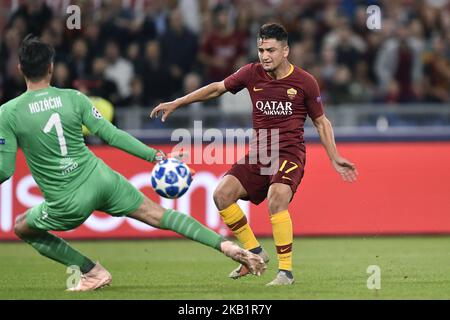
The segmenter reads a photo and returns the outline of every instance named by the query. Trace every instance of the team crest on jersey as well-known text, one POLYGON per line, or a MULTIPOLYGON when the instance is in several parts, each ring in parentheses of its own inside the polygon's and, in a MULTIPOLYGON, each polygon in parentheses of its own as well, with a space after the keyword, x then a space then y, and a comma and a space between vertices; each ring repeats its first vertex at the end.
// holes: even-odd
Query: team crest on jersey
POLYGON ((5 145, 6 143, 6 139, 4 138, 0 138, 0 145, 5 145))
POLYGON ((291 88, 287 90, 287 94, 290 100, 293 100, 297 94, 297 90, 293 88, 291 88))
POLYGON ((93 106, 92 109, 93 116, 98 119, 101 119, 102 117, 101 113, 93 106))

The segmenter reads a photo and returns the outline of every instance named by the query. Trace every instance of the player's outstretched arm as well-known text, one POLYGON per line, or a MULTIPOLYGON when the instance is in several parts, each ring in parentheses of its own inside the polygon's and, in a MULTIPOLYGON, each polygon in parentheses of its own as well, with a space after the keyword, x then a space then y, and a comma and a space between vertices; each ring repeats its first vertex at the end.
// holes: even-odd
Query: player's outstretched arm
POLYGON ((7 180, 14 174, 15 168, 16 153, 14 152, 0 152, 0 184, 7 180))
POLYGON ((9 179, 13 174, 15 170, 15 164, 18 145, 17 139, 13 129, 11 126, 12 121, 11 120, 14 116, 10 109, 5 105, 0 106, 0 184, 9 179))
POLYGON ((99 127, 99 129, 93 133, 110 145, 142 159, 146 160, 151 162, 158 161, 159 150, 154 149, 146 145, 137 139, 126 132, 117 128, 109 122, 105 122, 103 126, 99 127))
POLYGON ((92 104, 88 97, 78 91, 74 91, 74 101, 80 111, 82 119, 82 123, 88 128, 91 133, 97 136, 110 145, 142 159, 152 162, 157 161, 161 155, 166 156, 158 150, 149 147, 137 139, 126 132, 119 129, 102 117, 100 113, 92 104))
POLYGON ((158 162, 173 157, 182 160, 186 154, 182 152, 176 152, 167 154, 160 150, 154 149, 146 145, 131 135, 124 131, 117 128, 112 124, 105 120, 105 123, 96 130, 95 134, 110 145, 142 159, 152 162, 158 162))
POLYGON ((158 106, 153 109, 150 115, 151 118, 155 118, 162 114, 161 121, 165 121, 170 114, 176 109, 184 105, 188 105, 195 102, 204 101, 217 97, 221 95, 227 91, 223 81, 219 82, 215 82, 205 86, 195 91, 173 101, 159 104, 158 106))
POLYGON ((358 173, 355 165, 348 160, 340 156, 337 150, 332 126, 330 122, 325 115, 323 115, 313 120, 313 122, 319 134, 322 143, 335 169, 341 176, 343 180, 348 182, 352 182, 356 181, 358 173))

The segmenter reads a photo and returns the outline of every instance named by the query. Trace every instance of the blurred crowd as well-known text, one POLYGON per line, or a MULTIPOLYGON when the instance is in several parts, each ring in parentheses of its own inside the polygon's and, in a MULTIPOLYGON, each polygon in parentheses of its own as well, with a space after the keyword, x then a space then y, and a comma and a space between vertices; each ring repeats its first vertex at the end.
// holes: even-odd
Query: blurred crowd
POLYGON ((375 1, 349 0, 171 0, 82 0, 76 1, 10 0, 1 7, 0 84, 0 105, 24 92, 24 83, 17 69, 17 53, 22 38, 31 32, 56 47, 53 87, 74 87, 90 95, 104 97, 116 106, 153 106, 192 91, 207 83, 221 80, 248 62, 257 61, 256 37, 260 25, 269 22, 281 22, 289 31, 290 61, 314 75, 319 83, 325 104, 338 106, 344 103, 379 103, 450 102, 450 0, 397 0, 375 1), (81 9, 81 30, 70 30, 65 26, 68 15, 65 10, 68 4, 78 4, 81 9), (366 25, 368 16, 367 7, 373 4, 381 6, 381 30, 369 30, 366 25))

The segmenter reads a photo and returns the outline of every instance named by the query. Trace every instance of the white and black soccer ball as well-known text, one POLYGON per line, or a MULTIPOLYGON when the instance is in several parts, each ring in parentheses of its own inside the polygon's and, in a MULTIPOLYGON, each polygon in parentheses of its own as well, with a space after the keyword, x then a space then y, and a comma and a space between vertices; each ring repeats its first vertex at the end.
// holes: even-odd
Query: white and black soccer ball
POLYGON ((173 199, 181 197, 188 190, 192 180, 191 173, 188 166, 181 161, 175 158, 169 158, 156 164, 151 173, 151 184, 156 193, 165 198, 173 199))

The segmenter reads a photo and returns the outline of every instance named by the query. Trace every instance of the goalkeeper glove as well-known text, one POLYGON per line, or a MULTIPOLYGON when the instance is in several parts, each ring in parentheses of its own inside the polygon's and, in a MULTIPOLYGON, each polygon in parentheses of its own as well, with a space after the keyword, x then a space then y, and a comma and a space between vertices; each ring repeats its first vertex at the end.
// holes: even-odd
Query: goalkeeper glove
POLYGON ((157 151, 153 160, 153 162, 159 162, 167 159, 168 158, 174 158, 179 160, 182 161, 183 159, 186 155, 187 154, 182 151, 180 150, 181 151, 166 154, 161 150, 157 150, 157 151))
POLYGON ((157 151, 153 160, 153 162, 160 162, 167 159, 167 155, 162 151, 161 150, 157 150, 157 151))

